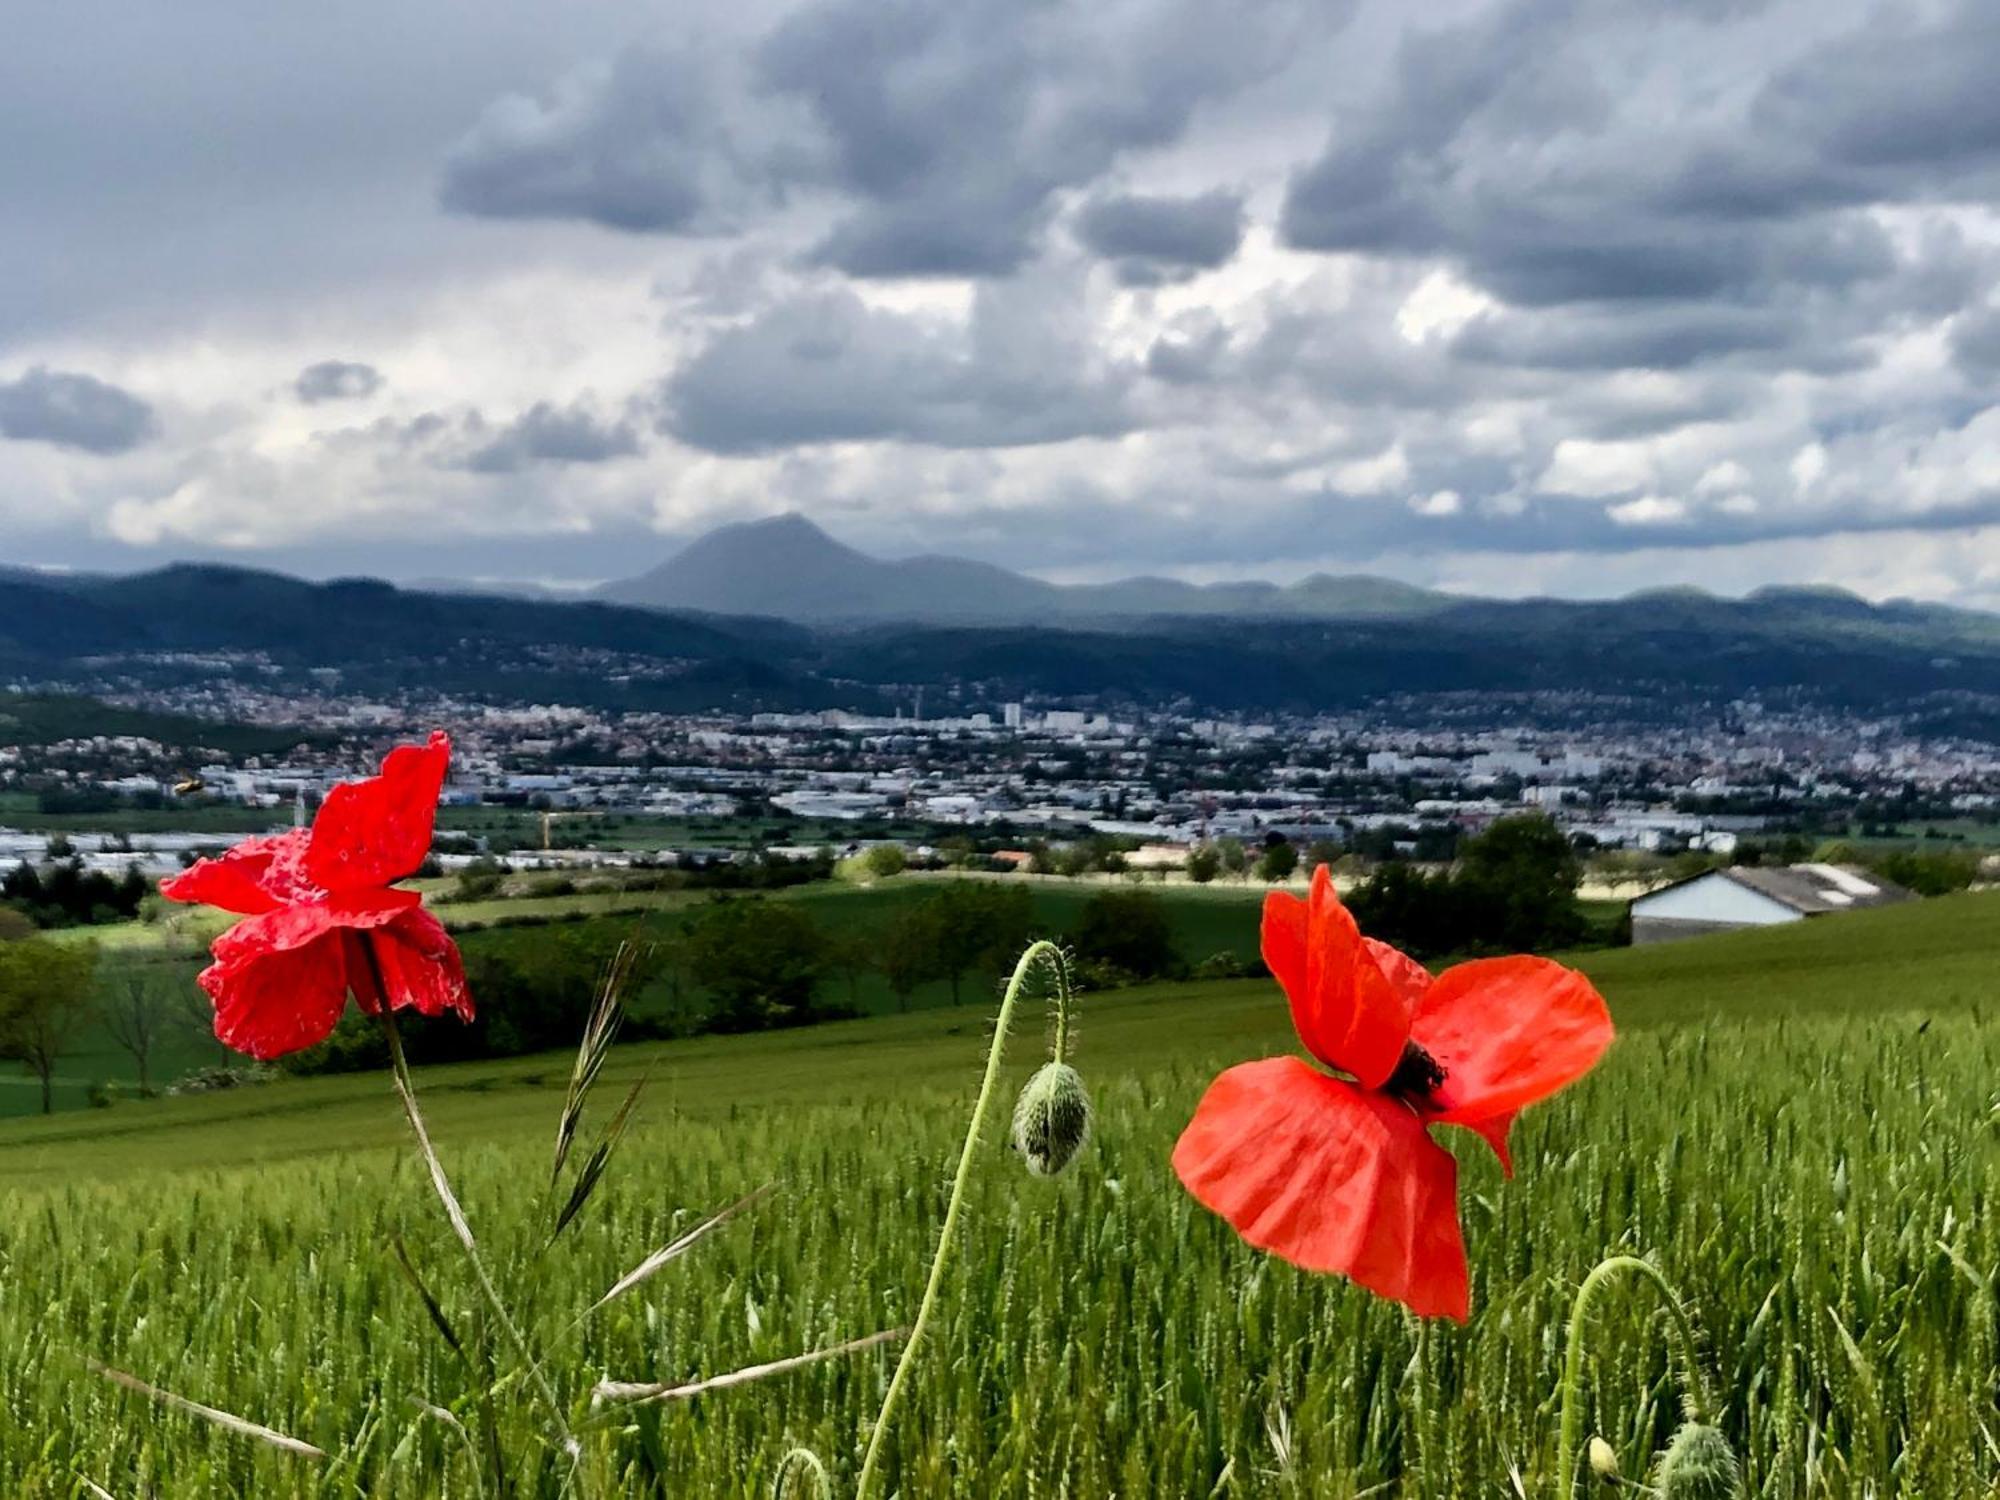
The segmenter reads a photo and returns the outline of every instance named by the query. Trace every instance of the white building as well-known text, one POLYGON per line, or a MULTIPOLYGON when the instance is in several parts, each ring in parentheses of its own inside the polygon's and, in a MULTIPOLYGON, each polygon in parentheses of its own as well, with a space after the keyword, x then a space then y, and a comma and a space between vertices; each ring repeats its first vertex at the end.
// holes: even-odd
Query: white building
POLYGON ((1781 868, 1735 867, 1707 872, 1635 899, 1631 904, 1633 944, 1640 945, 1745 928, 1778 925, 1841 911, 1886 905, 1913 899, 1912 893, 1859 867, 1805 864, 1781 868))

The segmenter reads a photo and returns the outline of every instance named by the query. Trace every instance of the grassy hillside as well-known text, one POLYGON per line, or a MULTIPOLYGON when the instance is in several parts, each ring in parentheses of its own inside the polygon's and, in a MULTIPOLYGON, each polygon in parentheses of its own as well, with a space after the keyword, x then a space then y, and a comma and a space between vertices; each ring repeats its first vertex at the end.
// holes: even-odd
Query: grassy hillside
MULTIPOLYGON (((1871 1010, 1890 1003, 1977 1003, 2000 964, 2000 893, 1970 895, 1686 945, 1594 952, 1578 959, 1631 1019, 1676 1018, 1751 1004, 1760 1011, 1806 1008, 1871 1010), (1922 980, 1911 986, 1909 953, 1922 954, 1922 980)), ((594 893, 449 905, 437 908, 468 954, 512 951, 527 955, 550 942, 582 942, 607 954, 622 937, 642 942, 667 934, 706 893, 684 892, 594 893), (516 916, 560 917, 581 912, 591 919, 580 925, 513 927, 488 925, 516 916)), ((1261 887, 1221 883, 1205 887, 1149 887, 1167 904, 1179 953, 1191 964, 1219 952, 1255 959, 1261 887)), ((115 985, 134 967, 189 990, 202 960, 196 951, 162 962, 160 927, 135 923, 58 933, 65 940, 100 944, 103 982, 115 985)), ((922 880, 903 879, 866 887, 831 882, 795 888, 768 898, 804 903, 829 930, 875 928, 926 887, 922 880)), ((99 1030, 90 1030, 62 1064, 56 1091, 60 1110, 81 1109, 90 1086, 100 1080, 132 1085, 133 1061, 99 1030)), ((1039 881, 1030 886, 1039 933, 1058 936, 1071 929, 1096 887, 1039 881)), ((169 1028, 153 1071, 160 1081, 218 1060, 218 1049, 199 1023, 169 1028)), ((39 1109, 38 1085, 25 1075, 0 1066, 0 1120, 39 1109)), ((854 996, 864 1014, 893 1014, 899 1004, 879 975, 862 975, 854 996)), ((188 943, 205 943, 226 919, 203 911, 187 918, 188 943)), ((950 1007, 949 987, 939 980, 916 991, 912 1008, 950 1007)), ((1616 916, 1617 903, 1585 903, 1600 926, 1616 916)), ((836 978, 824 986, 828 1002, 848 1003, 848 986, 836 978)), ((969 986, 967 1011, 984 998, 988 975, 969 986)))
MULTIPOLYGON (((1549 1494, 1562 1328, 1576 1280, 1606 1252, 1653 1255, 1695 1306, 1726 1431, 1756 1495, 1991 1494, 2000 1468, 1981 1435, 2000 1346, 1991 1309, 2000 1154, 1988 1121, 2000 1034, 1989 1018, 2000 896, 1973 895, 1744 935, 1584 957, 1618 1014, 1623 1036, 1596 1074, 1521 1121, 1512 1183, 1468 1136, 1453 1131, 1475 1300, 1469 1327, 1419 1323, 1335 1278, 1310 1276, 1251 1252, 1180 1190, 1166 1164, 1174 1138, 1216 1068, 1293 1045, 1281 996, 1268 982, 1164 987, 1083 998, 1077 1058, 1099 1106, 1096 1139, 1068 1177, 1037 1182, 992 1146, 978 1162, 942 1319, 891 1445, 891 1480, 906 1496, 1549 1494)), ((79 1474, 119 1495, 478 1493, 464 1447, 415 1400, 476 1425, 482 1387, 438 1340, 386 1247, 400 1235, 456 1325, 469 1328, 476 1297, 416 1167, 386 1079, 370 1076, 281 1082, 237 1094, 0 1125, 0 1369, 0 1493, 66 1493, 79 1474), (89 1374, 84 1354, 321 1445, 325 1463, 285 1455, 145 1404, 89 1374)), ((604 1095, 649 1072, 642 1114, 579 1229, 549 1249, 548 1151, 567 1058, 427 1069, 419 1080, 438 1137, 505 1294, 578 1417, 589 1493, 767 1497, 780 1454, 800 1442, 824 1454, 845 1494, 889 1365, 881 1351, 644 1415, 591 1413, 583 1396, 595 1378, 684 1381, 903 1323, 921 1286, 989 1022, 970 1009, 861 1020, 800 1032, 620 1049, 604 1095), (573 1316, 647 1251, 765 1182, 778 1194, 625 1301, 578 1324, 573 1316)), ((1637 1475, 1679 1419, 1680 1374, 1667 1363, 1654 1301, 1636 1291, 1612 1295, 1593 1320, 1587 1422, 1637 1475)), ((541 1418, 516 1381, 501 1384, 495 1430, 524 1493, 540 1485, 541 1418)), ((1009 1083, 1034 1065, 1042 1024, 1019 1024, 1009 1083)))
MULTIPOLYGON (((1980 1024, 2000 1013, 2000 892, 1981 892, 1748 933, 1572 956, 1603 990, 1622 1029, 1829 1017, 1963 1017, 1980 1024)), ((226 1165, 401 1142, 401 1119, 381 1109, 386 1079, 361 1075, 280 1082, 222 1096, 130 1102, 112 1109, 0 1122, 0 1178, 226 1165)), ((708 1119, 783 1105, 855 1104, 897 1093, 911 1081, 973 1068, 987 1028, 989 1003, 950 1007, 938 985, 924 1010, 747 1037, 710 1037, 621 1048, 610 1076, 655 1078, 654 1094, 680 1116, 708 1119)), ((1261 1055, 1294 1047, 1282 998, 1269 981, 1152 985, 1086 998, 1082 1027, 1097 1066, 1133 1076, 1189 1058, 1261 1055)), ((567 1059, 546 1055, 431 1068, 425 1077, 441 1119, 482 1142, 543 1133, 567 1076, 567 1059)), ((1233 894, 1190 898, 1183 919, 1214 921, 1216 933, 1254 950, 1254 926, 1245 902, 1233 894)), ((892 886, 812 888, 803 898, 857 912, 898 899, 892 886)), ((545 928, 475 934, 471 940, 546 941, 545 928)), ((1040 894, 1053 918, 1078 894, 1057 888, 1040 894)), ((214 1043, 182 1044, 191 1062, 214 1061, 214 1043)), ((100 1050, 91 1057, 111 1075, 116 1057, 100 1050)))

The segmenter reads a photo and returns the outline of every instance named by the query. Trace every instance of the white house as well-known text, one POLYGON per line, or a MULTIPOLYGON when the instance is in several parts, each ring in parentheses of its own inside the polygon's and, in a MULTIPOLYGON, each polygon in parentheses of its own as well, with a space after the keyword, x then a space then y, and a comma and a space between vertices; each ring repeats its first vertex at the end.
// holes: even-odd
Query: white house
POLYGON ((1734 867, 1706 872, 1635 899, 1631 906, 1633 944, 1648 944, 1716 932, 1794 922, 1833 912, 1885 905, 1912 899, 1912 893, 1859 867, 1804 863, 1782 868, 1734 867))

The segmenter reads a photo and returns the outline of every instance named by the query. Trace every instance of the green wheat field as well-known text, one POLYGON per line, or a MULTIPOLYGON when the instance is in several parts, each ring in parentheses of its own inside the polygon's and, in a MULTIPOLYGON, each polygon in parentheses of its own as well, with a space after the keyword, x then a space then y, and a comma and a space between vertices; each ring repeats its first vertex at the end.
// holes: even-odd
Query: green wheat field
MULTIPOLYGON (((1475 1293, 1471 1325, 1423 1324, 1351 1287, 1258 1256, 1185 1196, 1167 1165, 1172 1142, 1217 1068, 1293 1047, 1282 996, 1269 982, 1163 986, 1081 998, 1078 1062, 1095 1095, 1099 1129, 1076 1169, 1033 1180, 990 1131, 940 1320, 890 1439, 889 1481, 904 1496, 1551 1496, 1565 1322, 1577 1281, 1608 1253, 1631 1250, 1657 1262, 1695 1311, 1726 1430, 1758 1497, 2000 1494, 1996 1268, 2000 1268, 2000 895, 1985 893, 1661 948, 1586 955, 1622 1035, 1594 1075, 1522 1121, 1512 1183, 1470 1135, 1455 1140, 1475 1293)), ((418 1087, 474 1228, 581 1436, 582 1458, 570 1473, 515 1362, 480 1368, 479 1299, 416 1159, 386 1076, 319 1079, 0 1124, 0 1495, 229 1495, 771 1495, 786 1451, 810 1446, 846 1496, 896 1352, 893 1344, 680 1403, 592 1407, 597 1380, 691 1382, 906 1324, 918 1298, 988 1037, 970 1006, 832 1024, 804 1032, 623 1048, 612 1056, 587 1131, 646 1073, 640 1113, 596 1198, 552 1246, 548 1160, 570 1062, 555 1056, 418 1071, 418 1087), (93 1361, 317 1445, 326 1458, 299 1457, 156 1404, 105 1379, 93 1361), (644 1255, 765 1183, 775 1190, 619 1302, 579 1315, 644 1255), (452 1351, 397 1261, 399 1240, 467 1352, 452 1351), (486 1400, 502 1453, 483 1451, 486 1400)), ((1586 1421, 1637 1479, 1678 1422, 1683 1384, 1652 1294, 1627 1282, 1590 1322, 1586 1421)), ((1018 1028, 1008 1072, 1018 1084, 1041 1056, 1038 1016, 1018 1028)))

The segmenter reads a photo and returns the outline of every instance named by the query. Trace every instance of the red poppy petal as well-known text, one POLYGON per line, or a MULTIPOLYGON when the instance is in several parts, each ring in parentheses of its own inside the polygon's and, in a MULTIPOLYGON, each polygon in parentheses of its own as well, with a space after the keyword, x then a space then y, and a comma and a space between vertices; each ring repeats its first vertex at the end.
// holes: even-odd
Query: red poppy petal
POLYGON ((290 905, 243 919, 215 939, 211 950, 217 962, 230 963, 256 954, 287 951, 303 947, 330 932, 345 928, 368 929, 389 923, 421 902, 420 892, 385 889, 290 905))
POLYGON ((1411 984, 1422 968, 1392 948, 1363 939, 1354 920, 1334 890, 1328 869, 1323 864, 1315 872, 1308 901, 1278 891, 1266 895, 1261 947, 1266 962, 1288 996, 1296 1030, 1308 1051, 1330 1066, 1352 1073, 1365 1087, 1378 1088, 1388 1080, 1401 1058, 1415 1001, 1411 984), (1392 972, 1385 972, 1385 958, 1393 959, 1392 972))
POLYGON ((359 953, 350 967, 358 1000, 371 1015, 380 1008, 373 976, 378 969, 394 1008, 413 1008, 425 1016, 439 1016, 450 1010, 469 1023, 475 1012, 457 947, 440 922, 427 910, 414 908, 398 915, 392 922, 369 934, 351 933, 348 940, 354 944, 367 943, 373 952, 373 967, 359 953))
POLYGON ((1420 1005, 1411 1027, 1415 1038, 1446 1071, 1445 1081, 1435 1096, 1438 1121, 1470 1125, 1506 1117, 1575 1081, 1592 1067, 1613 1039, 1614 1029, 1604 1000, 1583 974, 1549 960, 1522 956, 1475 961, 1453 967, 1438 978, 1420 1005))
POLYGON ((1449 1123, 1461 1123, 1484 1139, 1497 1157, 1505 1177, 1510 1179, 1515 1175, 1509 1142, 1509 1134, 1518 1114, 1511 1111, 1501 1115, 1482 1120, 1449 1123))
POLYGON ((1341 1273, 1379 1295, 1402 1303, 1418 1314, 1466 1320, 1469 1303, 1466 1259, 1456 1210, 1456 1160, 1429 1137, 1421 1120, 1400 1102, 1323 1074, 1297 1058, 1276 1058, 1232 1067, 1212 1083, 1175 1148, 1172 1165, 1191 1194, 1230 1223, 1246 1241, 1308 1270, 1341 1273))
POLYGON ((315 818, 305 866, 312 880, 328 891, 349 891, 385 885, 415 873, 429 851, 439 797, 449 761, 449 739, 443 732, 433 732, 426 746, 399 746, 384 759, 379 776, 332 787, 315 818))
POLYGON ((1362 940, 1364 948, 1384 977, 1410 1005, 1412 1013, 1434 982, 1433 976, 1420 962, 1388 944, 1365 936, 1362 940))
POLYGON ((198 979, 215 1003, 215 1035, 227 1045, 260 1060, 268 1060, 315 1045, 330 1036, 345 1005, 348 987, 338 939, 323 933, 318 941, 287 949, 243 948, 225 958, 220 954, 198 979))
POLYGON ((300 856, 307 834, 301 829, 279 835, 251 837, 238 843, 219 857, 201 859, 182 873, 161 881, 161 892, 168 900, 211 906, 242 915, 259 915, 295 899, 300 856))

